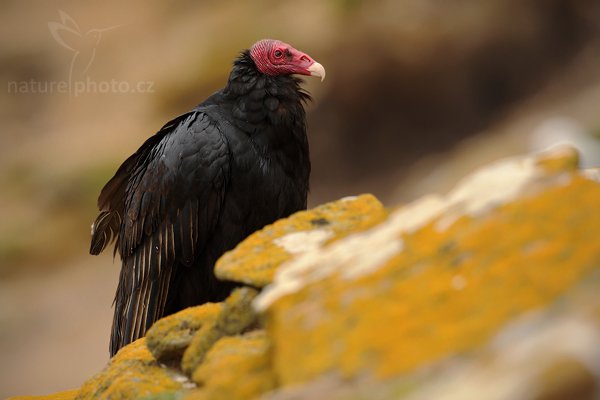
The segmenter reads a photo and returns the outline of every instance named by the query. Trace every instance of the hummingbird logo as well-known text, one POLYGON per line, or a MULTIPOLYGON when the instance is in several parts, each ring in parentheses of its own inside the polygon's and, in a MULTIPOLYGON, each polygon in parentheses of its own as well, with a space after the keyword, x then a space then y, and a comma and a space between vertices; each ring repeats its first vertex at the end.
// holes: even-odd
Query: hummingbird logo
POLYGON ((101 29, 93 28, 84 33, 72 17, 62 10, 59 11, 60 22, 48 22, 48 27, 52 36, 58 44, 74 53, 71 60, 69 72, 69 80, 71 83, 74 72, 81 72, 81 74, 86 74, 95 59, 96 54, 96 50, 102 38, 103 33, 117 28, 124 25, 117 25, 101 29))

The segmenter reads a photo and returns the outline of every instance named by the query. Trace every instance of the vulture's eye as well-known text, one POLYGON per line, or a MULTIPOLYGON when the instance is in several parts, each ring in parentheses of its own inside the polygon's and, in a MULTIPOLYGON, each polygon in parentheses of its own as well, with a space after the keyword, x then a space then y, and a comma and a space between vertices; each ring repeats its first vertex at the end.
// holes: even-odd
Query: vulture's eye
POLYGON ((275 58, 281 58, 283 55, 282 51, 278 49, 274 53, 275 58))

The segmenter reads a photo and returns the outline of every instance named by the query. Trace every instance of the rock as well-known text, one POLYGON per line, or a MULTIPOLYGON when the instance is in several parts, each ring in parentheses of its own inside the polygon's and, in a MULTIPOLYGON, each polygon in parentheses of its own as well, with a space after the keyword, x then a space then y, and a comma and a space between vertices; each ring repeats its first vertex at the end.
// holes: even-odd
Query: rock
POLYGON ((121 349, 111 360, 106 369, 84 383, 76 398, 80 400, 87 399, 109 399, 113 400, 139 398, 176 391, 182 389, 187 379, 176 371, 162 366, 156 361, 146 346, 144 337, 121 349))
POLYGON ((212 325, 221 311, 222 307, 221 303, 207 303, 199 306, 188 308, 160 320, 155 323, 147 333, 146 338, 146 344, 148 348, 157 360, 164 362, 175 359, 180 359, 184 351, 189 345, 196 332, 205 326, 212 325))
POLYGON ((403 375, 448 358, 475 351, 511 320, 555 301, 600 266, 600 243, 597 239, 597 228, 600 224, 600 185, 575 172, 576 154, 568 149, 540 156, 503 160, 468 177, 446 196, 430 196, 395 210, 386 221, 369 230, 300 256, 279 268, 272 286, 263 291, 256 302, 257 309, 265 314, 267 331, 274 342, 273 365, 281 386, 308 382, 335 371, 347 380, 367 373, 381 379, 403 375))
POLYGON ((492 400, 528 398, 535 399, 587 399, 598 398, 598 377, 600 354, 600 299, 597 294, 600 283, 600 275, 596 269, 584 282, 575 287, 546 309, 533 311, 515 319, 499 332, 481 349, 470 356, 464 355, 460 361, 443 365, 434 373, 420 378, 421 383, 407 399, 412 400, 423 400, 443 397, 447 399, 484 398, 492 400))
POLYGON ((242 333, 256 323, 256 315, 251 305, 252 302, 258 293, 254 288, 243 287, 234 290, 224 303, 221 311, 213 323, 205 325, 201 330, 197 332, 183 355, 181 366, 183 371, 189 375, 202 363, 206 354, 217 341, 226 336, 236 335, 242 333))
POLYGON ((317 207, 311 210, 296 213, 288 218, 280 220, 251 235, 234 249, 221 257, 215 266, 215 273, 219 279, 236 281, 257 287, 263 287, 272 282, 273 276, 278 266, 298 255, 340 239, 352 233, 364 230, 380 222, 386 217, 387 213, 381 203, 373 196, 368 194, 355 197, 349 197, 317 207))
POLYGON ((196 393, 212 399, 249 399, 275 388, 275 379, 270 366, 270 345, 269 338, 263 330, 257 330, 238 336, 225 337, 216 342, 206 355, 205 361, 194 371, 192 378, 201 388, 196 393))

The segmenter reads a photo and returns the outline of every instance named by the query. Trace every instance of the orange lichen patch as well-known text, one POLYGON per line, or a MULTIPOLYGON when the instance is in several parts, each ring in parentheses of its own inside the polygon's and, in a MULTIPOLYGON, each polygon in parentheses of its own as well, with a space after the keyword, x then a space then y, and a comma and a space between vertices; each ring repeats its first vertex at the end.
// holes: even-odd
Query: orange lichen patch
POLYGON ((270 365, 270 341, 264 331, 259 330, 250 332, 241 336, 233 336, 220 339, 209 351, 204 362, 194 372, 192 378, 202 388, 192 398, 199 396, 214 399, 250 399, 275 387, 275 380, 270 365))
POLYGON ((262 287, 272 282, 277 267, 297 254, 303 252, 313 239, 313 247, 337 240, 352 233, 364 230, 384 220, 387 214, 381 203, 374 196, 366 194, 353 198, 344 199, 322 205, 311 210, 296 213, 288 218, 280 220, 251 235, 234 249, 221 257, 215 267, 215 274, 221 279, 237 281, 258 287, 262 287), (286 235, 298 235, 306 231, 306 237, 299 237, 297 250, 292 242, 286 249, 285 242, 286 235))
POLYGON ((184 351, 191 341, 196 332, 206 325, 212 324, 221 311, 221 303, 206 303, 199 306, 191 307, 159 320, 151 327, 146 336, 146 345, 157 360, 168 360, 181 357, 184 351))
POLYGON ((112 358, 107 368, 86 382, 78 393, 77 399, 123 399, 140 398, 181 389, 182 384, 177 381, 179 377, 175 372, 160 366, 146 347, 145 339, 142 338, 123 348, 112 358))
POLYGON ((223 303, 221 312, 208 324, 204 324, 200 330, 194 335, 183 355, 181 363, 181 368, 186 374, 191 375, 198 365, 202 363, 206 354, 217 341, 225 336, 235 335, 240 334, 247 330, 251 327, 256 325, 257 316, 252 307, 252 302, 258 293, 256 289, 246 287, 242 287, 234 290, 228 298, 223 303))
MULTIPOLYGON (((353 377, 364 370, 383 378, 409 372, 445 357, 471 351, 486 341, 510 320, 530 310, 541 308, 555 300, 600 265, 600 243, 597 239, 597 230, 600 225, 600 185, 575 174, 561 184, 555 184, 533 196, 520 198, 478 217, 462 217, 447 229, 440 232, 435 220, 413 233, 403 235, 404 249, 377 268, 352 279, 344 278, 342 270, 323 279, 309 284, 296 293, 280 298, 267 309, 267 328, 274 341, 274 369, 282 385, 311 380, 332 369, 353 377)), ((378 249, 364 249, 374 253, 378 249)))
POLYGON ((48 395, 32 396, 17 396, 8 398, 7 400, 71 400, 75 399, 80 389, 74 389, 72 390, 62 391, 48 395))
POLYGON ((153 356, 148 350, 146 344, 145 338, 141 338, 124 347, 119 350, 115 356, 111 359, 109 363, 109 367, 119 364, 123 362, 130 362, 149 364, 155 362, 155 358, 153 356))

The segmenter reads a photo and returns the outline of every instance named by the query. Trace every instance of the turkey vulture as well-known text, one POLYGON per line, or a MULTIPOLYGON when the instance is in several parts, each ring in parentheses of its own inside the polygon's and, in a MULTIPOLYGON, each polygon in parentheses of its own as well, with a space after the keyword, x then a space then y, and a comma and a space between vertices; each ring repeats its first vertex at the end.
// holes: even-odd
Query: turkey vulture
POLYGON ((113 239, 122 262, 115 302, 115 309, 110 344, 111 357, 123 346, 142 336, 157 319, 187 307, 211 301, 221 301, 228 295, 234 284, 217 280, 213 272, 214 263, 226 251, 231 249, 251 233, 276 220, 306 208, 309 183, 310 164, 305 124, 304 103, 311 98, 299 85, 303 82, 293 74, 325 77, 325 69, 306 54, 281 41, 266 39, 257 42, 235 60, 226 85, 190 111, 168 122, 121 165, 102 190, 98 200, 99 214, 92 227, 90 254, 98 255, 113 239))

